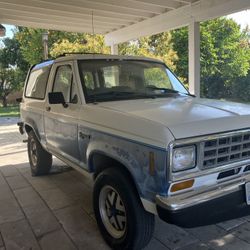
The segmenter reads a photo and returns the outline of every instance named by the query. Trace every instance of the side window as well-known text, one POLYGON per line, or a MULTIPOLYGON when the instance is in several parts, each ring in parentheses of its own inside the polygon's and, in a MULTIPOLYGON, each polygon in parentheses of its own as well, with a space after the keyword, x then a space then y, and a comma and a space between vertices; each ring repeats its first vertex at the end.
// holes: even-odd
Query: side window
POLYGON ((57 68, 56 75, 54 81, 53 92, 62 92, 64 96, 65 102, 70 103, 76 103, 78 102, 77 87, 75 83, 73 78, 73 74, 72 69, 70 65, 62 65, 64 66, 60 66, 57 68))
POLYGON ((31 72, 28 80, 25 92, 25 96, 28 97, 36 99, 44 99, 46 90, 47 82, 50 70, 50 67, 45 67, 31 72))

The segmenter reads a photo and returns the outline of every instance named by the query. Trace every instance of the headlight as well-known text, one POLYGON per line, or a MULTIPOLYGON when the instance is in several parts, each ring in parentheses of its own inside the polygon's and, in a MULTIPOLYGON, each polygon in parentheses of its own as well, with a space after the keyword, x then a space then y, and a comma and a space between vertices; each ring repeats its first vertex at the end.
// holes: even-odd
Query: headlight
POLYGON ((173 172, 181 171, 184 170, 192 168, 194 168, 196 163, 196 149, 194 145, 192 146, 181 147, 173 149, 173 155, 172 162, 173 172))

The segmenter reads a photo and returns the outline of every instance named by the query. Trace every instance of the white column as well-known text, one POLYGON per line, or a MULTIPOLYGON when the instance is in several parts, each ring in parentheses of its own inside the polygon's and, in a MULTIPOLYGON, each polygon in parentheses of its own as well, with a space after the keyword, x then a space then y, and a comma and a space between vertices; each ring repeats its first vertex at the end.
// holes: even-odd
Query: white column
POLYGON ((111 47, 111 54, 114 55, 118 55, 118 44, 112 44, 111 47))
POLYGON ((188 41, 189 57, 189 89, 190 93, 194 94, 198 97, 200 97, 200 26, 199 22, 193 22, 189 24, 189 37, 188 41))

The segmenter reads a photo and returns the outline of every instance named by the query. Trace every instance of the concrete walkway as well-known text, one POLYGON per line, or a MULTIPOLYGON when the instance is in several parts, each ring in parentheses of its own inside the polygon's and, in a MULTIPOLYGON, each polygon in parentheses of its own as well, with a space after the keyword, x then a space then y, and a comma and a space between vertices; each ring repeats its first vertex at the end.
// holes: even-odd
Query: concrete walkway
MULTIPOLYGON (((0 118, 0 250, 31 249, 57 250, 82 249, 86 250, 99 249, 109 249, 101 237, 96 224, 93 214, 91 196, 92 198, 92 183, 79 173, 69 168, 64 164, 55 158, 51 175, 40 177, 31 177, 25 144, 21 142, 25 137, 20 135, 16 125, 17 119, 13 118, 0 118)), ((214 249, 230 249, 235 250, 250 249, 250 217, 243 218, 205 227, 190 229, 185 229, 167 224, 157 219, 154 237, 146 249, 151 250, 175 249, 188 250, 203 249, 201 250, 214 249)))

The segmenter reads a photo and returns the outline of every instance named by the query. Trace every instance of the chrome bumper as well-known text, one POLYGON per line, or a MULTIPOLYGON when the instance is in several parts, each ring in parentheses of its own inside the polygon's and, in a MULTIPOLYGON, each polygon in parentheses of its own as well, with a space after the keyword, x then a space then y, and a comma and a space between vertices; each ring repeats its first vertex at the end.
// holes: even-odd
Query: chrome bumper
POLYGON ((177 211, 204 203, 227 195, 241 190, 244 188, 244 184, 250 181, 250 174, 245 174, 245 175, 218 184, 211 187, 200 188, 199 190, 194 190, 184 193, 173 196, 165 197, 158 195, 156 197, 156 204, 162 208, 171 211, 177 211))

